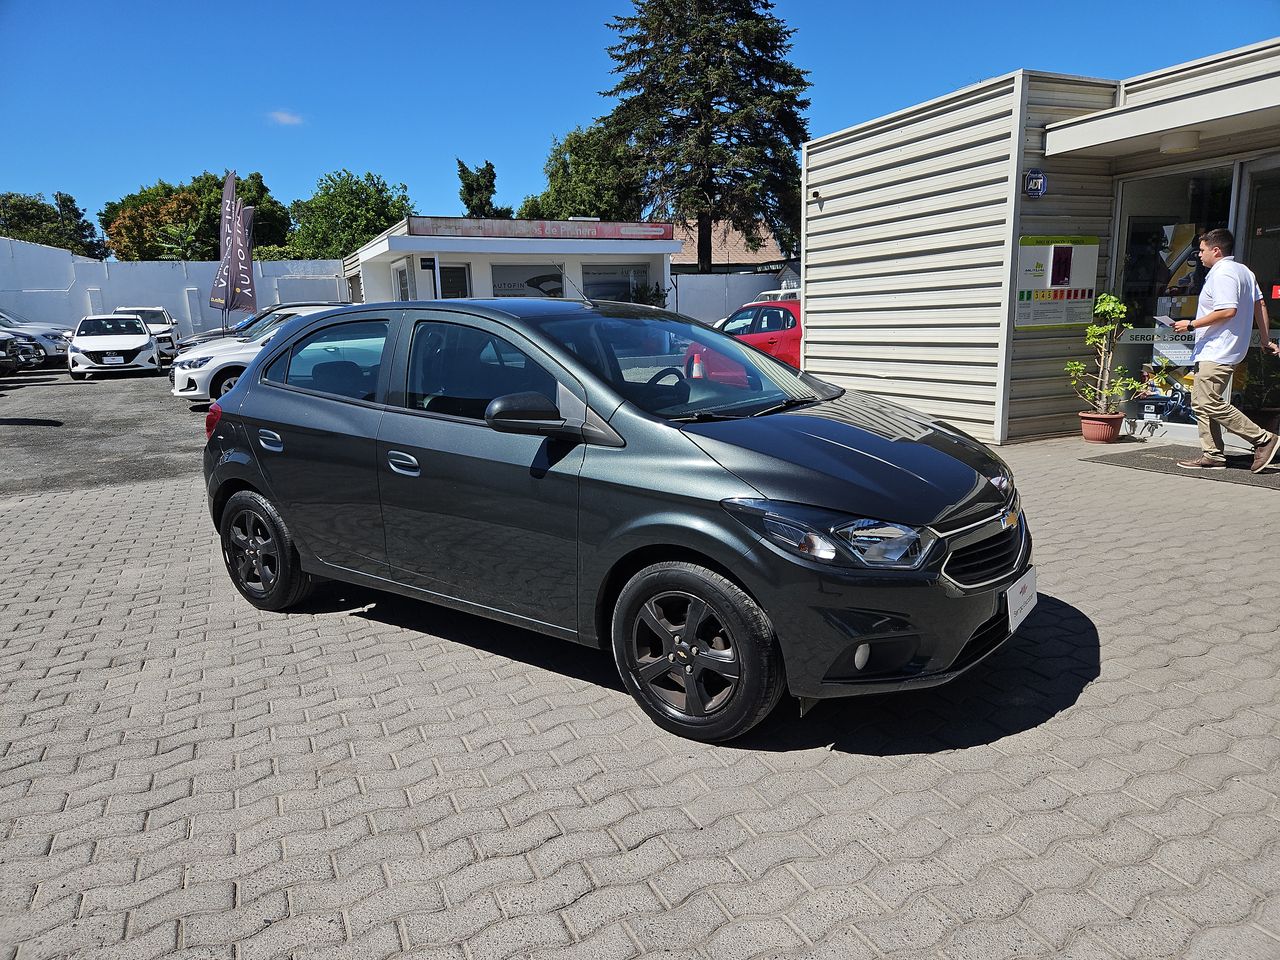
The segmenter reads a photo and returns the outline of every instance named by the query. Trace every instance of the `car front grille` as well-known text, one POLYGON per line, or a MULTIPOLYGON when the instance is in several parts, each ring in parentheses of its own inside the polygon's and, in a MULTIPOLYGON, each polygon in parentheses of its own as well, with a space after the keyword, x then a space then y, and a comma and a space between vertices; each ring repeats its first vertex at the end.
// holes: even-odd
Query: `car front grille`
POLYGON ((961 587, 974 587, 993 582, 1014 572, 1022 557, 1026 534, 1024 519, 1019 515, 1016 525, 996 531, 982 538, 953 550, 944 563, 943 572, 961 587))
POLYGON ((121 351, 84 351, 85 355, 95 364, 101 365, 105 364, 105 357, 109 355, 115 356, 116 355, 123 357, 123 364, 132 364, 141 351, 141 347, 140 349, 121 351))

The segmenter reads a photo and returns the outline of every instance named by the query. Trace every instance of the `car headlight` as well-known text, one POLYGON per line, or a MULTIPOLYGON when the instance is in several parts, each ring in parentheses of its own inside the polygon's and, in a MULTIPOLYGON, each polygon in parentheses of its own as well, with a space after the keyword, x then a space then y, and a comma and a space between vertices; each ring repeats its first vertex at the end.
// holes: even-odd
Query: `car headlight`
POLYGON ((71 353, 82 354, 85 352, 73 343, 68 343, 68 351, 71 353))
POLYGON ((864 518, 838 528, 834 531, 861 561, 869 566, 909 569, 919 568, 935 539, 931 532, 899 524, 864 518))
POLYGON ((56 345, 65 342, 65 338, 61 336, 52 334, 39 335, 39 339, 56 345))
POLYGON ((200 357, 192 358, 181 360, 175 362, 174 366, 181 369, 198 369, 204 366, 210 362, 212 358, 211 356, 204 356, 200 357))
POLYGON ((739 520, 774 544, 805 558, 831 564, 882 569, 918 569, 924 562, 937 538, 930 530, 869 518, 854 518, 802 505, 752 499, 722 500, 724 508, 739 520))

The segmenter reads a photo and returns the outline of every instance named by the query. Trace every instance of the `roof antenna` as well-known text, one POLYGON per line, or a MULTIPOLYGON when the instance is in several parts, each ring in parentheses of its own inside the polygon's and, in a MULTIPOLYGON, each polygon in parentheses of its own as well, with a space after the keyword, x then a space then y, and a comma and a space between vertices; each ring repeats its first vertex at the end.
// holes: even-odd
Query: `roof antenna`
POLYGON ((595 309, 596 305, 588 298, 585 295, 572 280, 568 275, 565 264, 552 262, 551 265, 559 269, 563 280, 571 286, 578 295, 580 299, 590 307, 595 309))

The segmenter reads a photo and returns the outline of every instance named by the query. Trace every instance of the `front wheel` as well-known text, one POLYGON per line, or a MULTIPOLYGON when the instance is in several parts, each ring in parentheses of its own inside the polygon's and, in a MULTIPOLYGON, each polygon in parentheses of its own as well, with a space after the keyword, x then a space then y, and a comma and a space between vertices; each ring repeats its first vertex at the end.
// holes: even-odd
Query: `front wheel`
POLYGON ((649 566, 632 577, 619 595, 612 621, 612 646, 620 674, 629 693, 659 726, 687 738, 708 742, 726 741, 745 733, 766 717, 781 698, 785 685, 781 658, 769 619, 751 597, 725 576, 688 562, 666 562, 649 566))
POLYGON ((302 569, 290 534, 283 520, 269 500, 253 491, 239 491, 231 496, 223 510, 219 527, 225 564, 235 587, 250 603, 261 609, 275 611, 285 610, 303 601, 314 590, 315 580, 302 569))
POLYGON ((210 394, 213 399, 218 399, 233 389, 244 370, 238 368, 229 368, 218 373, 210 384, 210 394))

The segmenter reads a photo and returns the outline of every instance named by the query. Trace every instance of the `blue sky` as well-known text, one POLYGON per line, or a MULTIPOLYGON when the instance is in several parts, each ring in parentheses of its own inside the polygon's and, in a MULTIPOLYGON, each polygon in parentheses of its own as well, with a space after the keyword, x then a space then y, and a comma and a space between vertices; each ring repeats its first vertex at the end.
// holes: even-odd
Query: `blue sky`
MULTIPOLYGON (((628 0, 503 0, 233 4, 0 0, 0 192, 71 192, 93 217, 105 202, 161 178, 178 181, 206 169, 260 170, 274 194, 285 202, 311 194, 317 177, 333 169, 371 170, 406 186, 421 214, 460 215, 455 156, 473 165, 491 159, 498 169, 498 202, 514 205, 543 187, 542 168, 551 139, 608 111, 609 103, 598 94, 613 83, 605 47, 616 38, 605 21, 632 8, 628 0), (227 27, 243 31, 230 60, 219 57, 227 27)), ((1280 0, 1236 0, 1232 3, 1057 0, 1053 2, 883 3, 829 0, 777 0, 774 12, 796 30, 792 60, 811 75, 810 135, 822 135, 1020 67, 1113 78, 1127 77, 1280 34, 1280 0)))

